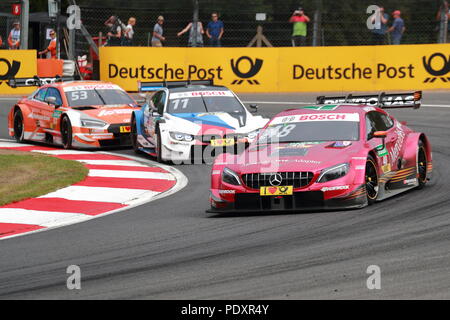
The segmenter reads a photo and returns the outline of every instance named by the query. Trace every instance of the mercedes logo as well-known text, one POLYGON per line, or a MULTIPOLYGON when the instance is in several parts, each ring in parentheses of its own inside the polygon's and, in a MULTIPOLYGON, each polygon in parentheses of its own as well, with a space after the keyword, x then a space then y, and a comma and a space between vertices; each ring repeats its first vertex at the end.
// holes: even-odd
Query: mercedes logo
POLYGON ((269 181, 270 185, 275 186, 280 186, 282 182, 282 177, 280 173, 275 173, 277 174, 272 174, 269 179, 269 181))

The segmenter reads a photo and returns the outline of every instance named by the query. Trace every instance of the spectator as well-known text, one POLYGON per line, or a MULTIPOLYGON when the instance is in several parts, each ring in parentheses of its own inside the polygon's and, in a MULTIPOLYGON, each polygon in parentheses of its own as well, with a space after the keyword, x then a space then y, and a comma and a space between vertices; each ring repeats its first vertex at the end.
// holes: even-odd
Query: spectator
POLYGON ((401 16, 401 12, 399 10, 395 10, 392 14, 394 19, 393 25, 388 29, 388 32, 392 33, 392 41, 394 45, 399 45, 401 41, 402 36, 406 28, 405 28, 403 19, 399 16, 401 16))
POLYGON ((122 45, 125 46, 132 46, 133 44, 134 31, 134 27, 136 24, 136 18, 132 17, 130 17, 128 21, 128 24, 124 30, 123 34, 124 33, 122 41, 122 45))
POLYGON ((292 45, 295 47, 296 46, 306 46, 307 24, 310 20, 309 17, 305 15, 303 8, 299 8, 297 11, 296 9, 288 22, 293 23, 292 45))
MULTIPOLYGON (((449 24, 450 17, 450 13, 448 1, 443 1, 445 2, 441 3, 440 7, 437 13, 436 18, 437 21, 440 22, 438 29, 440 32, 440 28, 444 27, 444 24, 441 23, 444 22, 445 16, 447 16, 447 37, 445 40, 447 43, 450 42, 450 22, 449 24)), ((442 38, 441 40, 439 37, 438 42, 441 42, 442 38)))
MULTIPOLYGON (((188 31, 190 31, 189 35, 188 46, 191 47, 194 45, 194 33, 193 22, 190 22, 184 29, 177 34, 178 38, 179 37, 188 31)), ((202 23, 199 20, 197 23, 196 45, 196 46, 201 47, 203 47, 203 37, 204 31, 202 23)))
POLYGON ((51 29, 50 34, 51 39, 49 45, 45 50, 38 52, 39 56, 40 55, 46 54, 50 52, 50 59, 57 59, 57 52, 56 33, 53 29, 52 31, 51 29))
POLYGON ((8 41, 9 49, 16 50, 16 49, 20 49, 20 39, 21 27, 19 22, 17 21, 16 20, 13 24, 13 28, 10 33, 8 37, 8 41))
POLYGON ((0 37, 0 49, 4 48, 3 47, 3 40, 1 36, 0 37))
POLYGON ((389 18, 389 15, 384 11, 384 7, 380 6, 375 15, 372 19, 372 23, 376 23, 378 19, 380 24, 379 26, 375 26, 375 28, 371 30, 372 32, 372 36, 373 44, 376 45, 381 45, 385 44, 385 37, 387 32, 388 26, 387 26, 389 18))
POLYGON ((107 36, 108 40, 107 41, 106 46, 120 46, 122 41, 121 42, 122 34, 122 29, 119 22, 117 17, 115 16, 111 16, 105 23, 105 24, 109 29, 107 36))
POLYGON ((209 45, 213 47, 221 47, 221 39, 223 35, 224 31, 224 25, 222 21, 218 19, 218 14, 217 12, 213 12, 211 16, 212 20, 208 23, 206 31, 207 36, 209 39, 209 45))
POLYGON ((164 22, 164 18, 163 16, 159 16, 153 30, 152 45, 154 47, 163 47, 162 42, 166 40, 164 36, 163 35, 163 28, 162 26, 164 22))

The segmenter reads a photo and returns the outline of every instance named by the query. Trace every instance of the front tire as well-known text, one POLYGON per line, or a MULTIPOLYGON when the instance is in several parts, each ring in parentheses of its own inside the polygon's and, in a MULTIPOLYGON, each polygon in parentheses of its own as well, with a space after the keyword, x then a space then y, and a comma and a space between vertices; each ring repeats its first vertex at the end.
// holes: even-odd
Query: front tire
POLYGON ((425 147, 422 141, 419 141, 417 153, 417 167, 418 181, 418 185, 417 189, 423 189, 427 182, 427 162, 428 164, 427 153, 425 147))
POLYGON ((162 147, 161 136, 159 128, 156 131, 156 143, 155 147, 156 157, 157 162, 161 163, 162 161, 163 163, 162 154, 162 147))
POLYGON ((131 128, 131 132, 130 136, 133 149, 135 152, 136 153, 141 153, 139 149, 139 145, 137 139, 138 134, 137 131, 137 126, 136 119, 133 115, 132 119, 131 128))
POLYGON ((369 155, 366 161, 365 180, 365 184, 367 199, 369 205, 375 203, 378 196, 379 190, 379 180, 378 176, 376 163, 373 157, 369 155))
POLYGON ((61 133, 63 148, 68 149, 72 148, 72 143, 73 139, 71 122, 67 116, 64 116, 61 121, 61 133))
POLYGON ((20 143, 24 141, 24 131, 23 115, 20 109, 19 109, 15 111, 13 120, 14 130, 14 137, 16 141, 20 143))

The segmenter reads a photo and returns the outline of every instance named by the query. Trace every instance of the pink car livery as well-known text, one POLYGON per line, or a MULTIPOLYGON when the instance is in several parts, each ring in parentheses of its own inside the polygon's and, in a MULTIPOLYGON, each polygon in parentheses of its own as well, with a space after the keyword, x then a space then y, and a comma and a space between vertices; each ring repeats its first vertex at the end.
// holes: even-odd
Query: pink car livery
POLYGON ((317 105, 287 110, 275 116, 243 153, 238 155, 224 154, 217 157, 212 168, 210 201, 211 209, 207 212, 264 211, 294 211, 320 209, 360 208, 413 188, 423 188, 431 177, 432 169, 432 155, 430 142, 424 133, 416 132, 387 113, 384 109, 393 108, 419 108, 422 95, 420 91, 406 94, 400 94, 336 97, 319 97, 317 105))

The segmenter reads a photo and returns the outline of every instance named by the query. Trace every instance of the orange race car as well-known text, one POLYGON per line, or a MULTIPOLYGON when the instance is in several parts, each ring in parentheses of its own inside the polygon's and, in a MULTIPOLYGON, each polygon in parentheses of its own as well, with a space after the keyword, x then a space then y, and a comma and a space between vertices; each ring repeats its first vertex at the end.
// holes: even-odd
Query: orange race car
POLYGON ((135 100, 124 90, 115 84, 97 81, 82 81, 56 82, 42 85, 45 81, 38 78, 33 79, 16 79, 10 80, 10 86, 41 85, 38 89, 29 96, 20 100, 12 107, 8 117, 9 135, 15 138, 18 142, 27 141, 34 141, 60 145, 66 148, 93 148, 131 145, 130 136, 130 121, 132 112, 139 108, 135 100))

